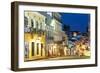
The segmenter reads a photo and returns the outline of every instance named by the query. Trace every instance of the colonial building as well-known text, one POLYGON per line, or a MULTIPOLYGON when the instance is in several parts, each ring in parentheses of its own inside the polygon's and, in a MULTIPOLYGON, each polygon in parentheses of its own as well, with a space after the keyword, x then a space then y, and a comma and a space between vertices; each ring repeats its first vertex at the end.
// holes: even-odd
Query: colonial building
POLYGON ((25 60, 31 60, 45 57, 46 56, 45 53, 46 40, 45 37, 46 37, 45 34, 45 26, 46 28, 45 20, 45 16, 44 16, 38 12, 25 11, 24 16, 25 21, 24 19, 24 26, 25 24, 24 28, 24 32, 25 46, 25 60))
POLYGON ((54 32, 53 30, 54 34, 54 46, 53 51, 55 56, 64 56, 65 55, 64 51, 65 47, 68 47, 64 45, 67 45, 67 39, 68 41, 67 37, 67 33, 66 35, 64 31, 62 31, 61 15, 59 13, 55 12, 52 13, 53 18, 51 26, 52 24, 54 28, 54 32))
POLYGON ((67 45, 66 47, 68 40, 67 42, 68 38, 67 35, 62 29, 62 24, 60 20, 61 19, 61 15, 59 13, 55 12, 39 12, 25 11, 24 16, 24 34, 25 44, 24 42, 25 46, 25 61, 31 60, 44 58, 49 57, 62 56, 66 55, 67 45))

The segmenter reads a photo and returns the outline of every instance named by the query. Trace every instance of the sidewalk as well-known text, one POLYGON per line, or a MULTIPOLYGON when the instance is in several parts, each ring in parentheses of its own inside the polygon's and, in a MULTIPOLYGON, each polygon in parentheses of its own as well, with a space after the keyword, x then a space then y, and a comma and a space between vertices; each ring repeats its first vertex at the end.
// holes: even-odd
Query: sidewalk
MULTIPOLYGON (((66 60, 67 59, 67 60, 71 60, 71 59, 88 59, 88 58, 91 58, 89 56, 63 56, 63 57, 48 58, 47 60, 66 60)), ((46 59, 45 60, 46 60, 46 59)))
POLYGON ((57 57, 39 57, 41 58, 37 57, 39 58, 35 57, 37 58, 27 59, 26 62, 31 61, 41 61, 54 60, 66 60, 79 59, 89 59, 91 57, 89 56, 61 56, 57 57))

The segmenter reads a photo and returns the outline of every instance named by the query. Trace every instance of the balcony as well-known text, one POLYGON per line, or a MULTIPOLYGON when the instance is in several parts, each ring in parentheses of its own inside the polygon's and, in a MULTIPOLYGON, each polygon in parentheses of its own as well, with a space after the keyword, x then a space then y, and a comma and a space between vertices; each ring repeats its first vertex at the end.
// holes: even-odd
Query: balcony
POLYGON ((24 32, 31 32, 31 28, 29 27, 24 27, 24 32))
POLYGON ((24 32, 28 32, 33 33, 31 32, 36 33, 38 33, 46 31, 41 29, 29 27, 24 27, 24 32))

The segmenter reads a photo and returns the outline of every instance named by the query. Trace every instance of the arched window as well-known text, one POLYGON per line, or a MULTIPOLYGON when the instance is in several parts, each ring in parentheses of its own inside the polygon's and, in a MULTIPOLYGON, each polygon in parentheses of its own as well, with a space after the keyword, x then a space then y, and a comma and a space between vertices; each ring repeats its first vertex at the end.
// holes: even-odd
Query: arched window
POLYGON ((34 22, 32 18, 31 21, 31 27, 34 28, 34 22))

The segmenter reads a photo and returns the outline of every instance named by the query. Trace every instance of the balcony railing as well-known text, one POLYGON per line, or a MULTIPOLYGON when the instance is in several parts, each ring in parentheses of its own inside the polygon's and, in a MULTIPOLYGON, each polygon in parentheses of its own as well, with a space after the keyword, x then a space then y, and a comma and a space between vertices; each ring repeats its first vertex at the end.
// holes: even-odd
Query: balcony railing
POLYGON ((24 32, 31 32, 31 28, 29 27, 24 27, 24 32))
POLYGON ((24 27, 24 32, 29 33, 33 33, 37 34, 44 35, 45 31, 45 30, 33 28, 31 27, 24 27))

